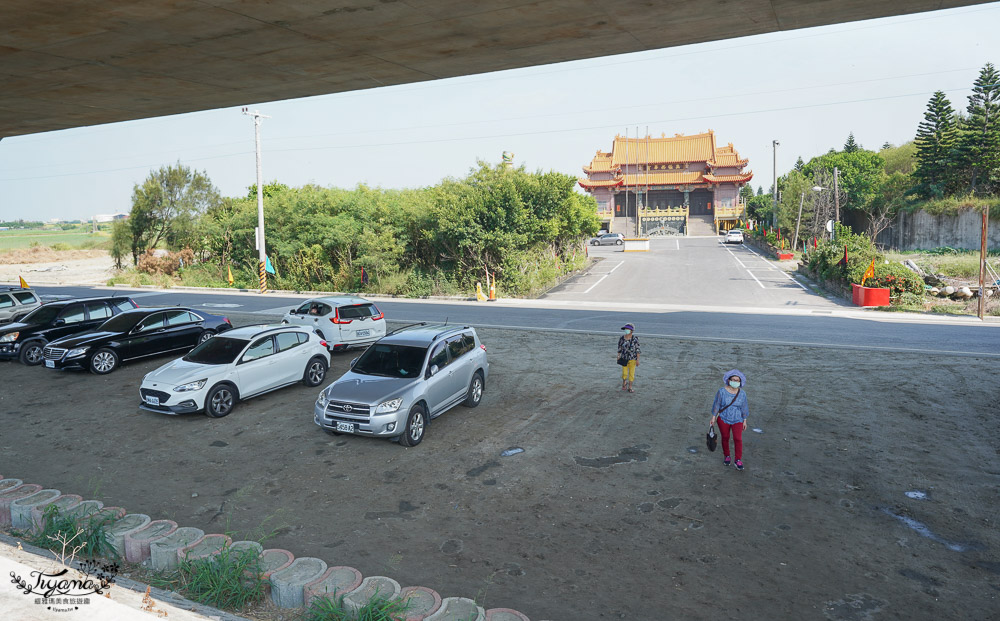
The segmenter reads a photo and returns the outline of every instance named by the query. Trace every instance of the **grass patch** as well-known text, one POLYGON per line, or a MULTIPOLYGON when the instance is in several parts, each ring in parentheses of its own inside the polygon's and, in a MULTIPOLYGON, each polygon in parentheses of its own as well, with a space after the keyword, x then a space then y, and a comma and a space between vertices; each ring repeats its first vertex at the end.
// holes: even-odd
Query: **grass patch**
POLYGON ((102 232, 94 233, 77 230, 64 231, 58 230, 13 230, 11 231, 0 231, 0 251, 28 248, 37 245, 49 247, 57 247, 62 250, 79 249, 108 249, 110 245, 110 235, 102 232))
MULTIPOLYGON (((898 262, 909 259, 926 272, 952 278, 978 280, 980 265, 980 252, 973 250, 958 250, 951 248, 939 248, 934 250, 887 253, 886 257, 891 261, 898 262)), ((997 251, 992 251, 987 258, 987 262, 996 270, 1000 270, 1000 260, 996 259, 997 251)))
POLYGON ((77 557, 90 559, 101 558, 118 561, 119 556, 116 550, 110 545, 107 535, 107 530, 117 518, 109 514, 99 512, 94 515, 78 519, 69 514, 60 512, 58 507, 49 505, 43 513, 43 529, 33 533, 15 533, 27 543, 56 552, 64 558, 77 557))
POLYGON ((405 618, 409 605, 406 601, 398 600, 387 600, 376 593, 366 604, 355 612, 350 611, 343 603, 344 595, 334 598, 319 597, 313 599, 301 618, 305 621, 401 621, 405 618))
POLYGON ((990 218, 1000 218, 1000 198, 992 197, 956 196, 939 199, 913 202, 906 205, 904 209, 909 212, 915 212, 921 210, 933 215, 956 214, 961 211, 972 210, 981 211, 984 206, 988 207, 990 218))
POLYGON ((182 561, 176 572, 154 576, 150 582, 155 587, 181 592, 185 597, 214 607, 239 611, 264 601, 267 582, 262 576, 263 572, 260 563, 260 557, 255 550, 235 550, 227 546, 217 554, 208 558, 182 561))
POLYGON ((178 283, 178 279, 162 274, 152 275, 137 271, 133 268, 123 270, 123 271, 109 279, 106 283, 110 286, 117 285, 123 285, 135 287, 145 285, 150 285, 162 288, 168 288, 178 283))

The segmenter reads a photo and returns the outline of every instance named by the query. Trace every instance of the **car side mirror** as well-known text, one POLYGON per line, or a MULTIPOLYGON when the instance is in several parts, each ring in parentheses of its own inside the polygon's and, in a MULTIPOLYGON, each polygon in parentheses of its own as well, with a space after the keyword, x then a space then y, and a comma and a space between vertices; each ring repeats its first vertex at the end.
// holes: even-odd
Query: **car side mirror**
POLYGON ((359 358, 357 357, 351 360, 350 367, 353 368, 357 362, 359 358))
POLYGON ((431 366, 428 371, 429 377, 433 376, 439 372, 439 367, 436 365, 431 365, 431 366))
POLYGON ((65 325, 66 323, 65 319, 61 318, 59 318, 54 321, 54 326, 58 327, 61 326, 65 325))

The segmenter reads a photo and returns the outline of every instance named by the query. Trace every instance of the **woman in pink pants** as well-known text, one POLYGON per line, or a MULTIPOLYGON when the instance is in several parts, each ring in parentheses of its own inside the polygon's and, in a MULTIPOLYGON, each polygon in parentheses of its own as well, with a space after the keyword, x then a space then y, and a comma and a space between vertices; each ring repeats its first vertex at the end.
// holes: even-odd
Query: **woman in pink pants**
POLYGON ((747 419, 749 415, 748 400, 743 388, 746 384, 746 378, 740 371, 733 369, 724 374, 724 385, 716 394, 712 407, 711 425, 718 421, 724 457, 724 466, 729 466, 731 462, 729 441, 732 434, 735 451, 735 468, 740 471, 744 470, 742 459, 742 433, 747 427, 747 419))

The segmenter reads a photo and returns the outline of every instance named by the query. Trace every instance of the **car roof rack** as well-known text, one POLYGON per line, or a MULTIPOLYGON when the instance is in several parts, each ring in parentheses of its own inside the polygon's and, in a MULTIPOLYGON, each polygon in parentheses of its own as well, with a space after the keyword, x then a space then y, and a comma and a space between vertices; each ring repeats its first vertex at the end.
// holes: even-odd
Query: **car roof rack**
POLYGON ((424 326, 428 325, 427 322, 420 322, 411 324, 397 328, 387 333, 386 336, 389 336, 411 328, 414 328, 420 326, 424 326))

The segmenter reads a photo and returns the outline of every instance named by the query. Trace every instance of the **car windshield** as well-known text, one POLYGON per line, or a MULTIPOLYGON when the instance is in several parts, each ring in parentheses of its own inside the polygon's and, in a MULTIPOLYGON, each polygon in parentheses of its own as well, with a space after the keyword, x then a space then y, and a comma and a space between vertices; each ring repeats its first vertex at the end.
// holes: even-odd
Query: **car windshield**
POLYGON ((236 360, 249 342, 248 340, 225 337, 215 337, 207 340, 197 346, 186 355, 183 360, 194 363, 214 365, 229 364, 236 360))
POLYGON ((22 323, 35 325, 46 324, 52 321, 62 309, 61 307, 44 306, 43 305, 30 313, 20 320, 22 323))
POLYGON ((376 343, 368 348, 353 366, 352 371, 356 373, 397 378, 412 378, 418 376, 422 368, 427 349, 423 347, 376 343))
POLYGON ((96 329, 100 331, 124 333, 132 329, 143 316, 142 314, 132 313, 123 313, 115 316, 107 320, 96 329))

